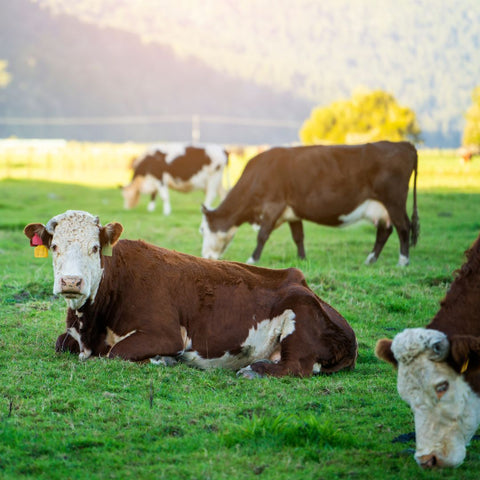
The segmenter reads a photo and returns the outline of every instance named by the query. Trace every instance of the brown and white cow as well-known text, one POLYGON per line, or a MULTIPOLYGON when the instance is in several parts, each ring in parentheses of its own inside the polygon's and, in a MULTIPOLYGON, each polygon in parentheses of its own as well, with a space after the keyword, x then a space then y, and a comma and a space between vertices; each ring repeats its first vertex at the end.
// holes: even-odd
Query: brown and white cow
POLYGON ((25 226, 26 237, 40 241, 53 252, 54 293, 62 295, 67 303, 66 332, 58 337, 55 350, 77 352, 82 360, 92 355, 136 361, 161 357, 167 363, 174 359, 199 368, 222 367, 238 370, 246 377, 268 375, 279 376, 288 375, 307 376, 320 371, 327 373, 354 367, 357 355, 357 343, 353 330, 339 313, 315 295, 298 269, 272 270, 235 263, 207 260, 153 246, 142 241, 118 240, 123 228, 119 223, 100 224, 98 218, 81 211, 68 211, 53 218, 45 225, 36 223, 25 226), (105 248, 114 245, 112 256, 104 256, 105 248))
POLYGON ((210 207, 218 194, 222 199, 225 195, 222 183, 224 170, 228 163, 228 154, 221 146, 212 144, 199 147, 180 144, 166 144, 152 147, 142 156, 135 160, 133 164, 133 179, 127 186, 122 187, 122 193, 124 200, 124 208, 130 209, 136 206, 142 193, 151 195, 151 200, 148 205, 148 211, 153 211, 156 205, 155 200, 158 192, 163 202, 163 215, 169 215, 171 211, 169 188, 183 192, 189 192, 195 190, 205 190, 205 204, 210 207))
POLYGON ((221 256, 232 239, 238 226, 246 222, 260 225, 256 247, 248 263, 258 262, 265 243, 272 231, 284 222, 288 222, 300 258, 305 258, 304 239, 302 220, 308 220, 319 224, 331 226, 345 226, 363 218, 373 222, 377 229, 376 240, 372 251, 365 260, 367 264, 375 263, 395 226, 400 241, 399 265, 407 265, 409 261, 409 246, 416 243, 419 230, 416 196, 417 154, 415 147, 407 142, 393 143, 387 141, 355 146, 316 146, 273 148, 254 157, 247 165, 237 184, 232 188, 218 208, 213 210, 204 207, 202 256, 216 259, 221 256), (406 211, 409 181, 414 171, 413 212, 411 223, 406 211))
POLYGON ((430 323, 424 328, 405 329, 392 340, 382 339, 377 342, 376 353, 378 357, 398 367, 397 387, 400 395, 410 406, 414 414, 416 437, 416 447, 415 460, 423 467, 455 467, 462 463, 466 454, 466 448, 480 423, 480 235, 467 254, 467 260, 461 268, 442 302, 439 310, 430 323))

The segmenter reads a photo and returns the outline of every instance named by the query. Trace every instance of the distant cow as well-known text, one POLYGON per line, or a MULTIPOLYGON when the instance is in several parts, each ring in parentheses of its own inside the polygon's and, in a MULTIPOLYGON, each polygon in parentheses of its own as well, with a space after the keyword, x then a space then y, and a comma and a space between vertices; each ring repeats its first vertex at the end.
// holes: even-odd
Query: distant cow
POLYGON ((202 256, 216 259, 220 257, 232 239, 238 226, 246 222, 260 225, 256 247, 248 262, 253 263, 259 260, 264 245, 272 231, 284 222, 288 222, 300 258, 305 258, 304 239, 302 219, 330 226, 344 226, 361 219, 371 220, 377 228, 376 240, 372 251, 365 260, 367 264, 375 263, 395 226, 400 242, 399 265, 407 265, 409 261, 409 245, 416 245, 419 229, 416 195, 417 153, 414 146, 406 142, 392 143, 387 141, 357 146, 316 146, 276 148, 263 152, 250 160, 238 182, 215 211, 204 207, 202 256), (411 223, 406 211, 409 181, 414 171, 413 212, 411 223))
POLYGON ((461 268, 441 304, 440 309, 431 322, 424 328, 407 329, 395 336, 394 340, 382 339, 377 342, 376 353, 378 357, 398 367, 397 387, 400 395, 410 406, 414 413, 416 436, 416 460, 423 468, 440 467, 455 467, 462 463, 466 454, 466 447, 480 423, 480 235, 467 254, 467 260, 461 268))
POLYGON ((268 375, 279 376, 288 375, 307 376, 320 371, 327 373, 354 367, 357 355, 357 343, 353 330, 339 313, 320 299, 309 289, 301 272, 297 269, 271 270, 235 263, 207 260, 156 247, 140 241, 118 240, 123 228, 119 223, 110 223, 102 227, 98 218, 82 211, 68 211, 51 219, 46 225, 36 223, 25 226, 25 233, 38 246, 39 240, 52 251, 54 272, 54 293, 63 295, 67 303, 66 332, 58 337, 55 350, 79 353, 81 360, 96 355, 135 361, 161 357, 165 363, 177 360, 199 368, 222 367, 238 370, 246 377, 268 375), (104 256, 105 248, 115 244, 112 256, 104 256))
POLYGON ((225 194, 222 184, 223 172, 228 163, 228 154, 220 145, 209 145, 198 147, 175 144, 168 144, 164 146, 151 147, 146 154, 138 158, 133 164, 133 177, 131 183, 121 188, 124 199, 124 208, 129 209, 137 205, 141 193, 150 194, 152 198, 147 207, 149 211, 155 210, 155 200, 158 192, 163 202, 163 215, 169 215, 171 210, 168 187, 183 192, 189 192, 193 190, 204 190, 206 194, 205 204, 211 206, 217 195, 223 198, 225 194))

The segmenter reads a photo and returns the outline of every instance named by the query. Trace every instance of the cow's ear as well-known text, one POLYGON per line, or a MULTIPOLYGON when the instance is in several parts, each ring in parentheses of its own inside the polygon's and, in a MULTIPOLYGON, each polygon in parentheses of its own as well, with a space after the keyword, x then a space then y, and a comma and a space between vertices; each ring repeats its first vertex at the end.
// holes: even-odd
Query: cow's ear
POLYGON ((36 234, 42 239, 42 244, 49 248, 50 248, 52 238, 52 234, 49 233, 44 225, 39 223, 32 223, 27 225, 24 229, 24 234, 31 240, 36 234))
POLYGON ((460 373, 464 373, 467 369, 471 371, 480 368, 480 337, 476 337, 468 335, 454 335, 450 340, 450 352, 456 368, 460 373))
POLYGON ((123 230, 123 226, 120 223, 114 222, 108 224, 101 228, 100 233, 100 243, 102 247, 109 246, 107 245, 113 246, 118 240, 123 230))
POLYGON ((375 354, 378 358, 391 364, 396 367, 399 365, 393 354, 392 349, 391 351, 392 340, 388 339, 381 339, 377 341, 375 349, 375 354))

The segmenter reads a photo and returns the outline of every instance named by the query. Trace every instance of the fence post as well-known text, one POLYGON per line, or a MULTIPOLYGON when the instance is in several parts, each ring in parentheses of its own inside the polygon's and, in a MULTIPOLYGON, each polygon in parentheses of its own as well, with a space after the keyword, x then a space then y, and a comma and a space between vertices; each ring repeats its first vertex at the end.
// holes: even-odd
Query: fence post
POLYGON ((192 144, 195 144, 199 142, 200 138, 200 119, 199 115, 195 114, 193 115, 192 116, 192 130, 191 134, 192 138, 192 144))

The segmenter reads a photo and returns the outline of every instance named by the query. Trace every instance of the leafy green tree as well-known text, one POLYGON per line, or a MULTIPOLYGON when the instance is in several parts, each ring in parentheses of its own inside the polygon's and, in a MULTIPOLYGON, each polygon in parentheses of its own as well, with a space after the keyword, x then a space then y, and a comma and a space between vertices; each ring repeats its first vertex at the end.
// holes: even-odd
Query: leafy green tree
POLYGON ((352 99, 336 101, 325 107, 320 106, 313 109, 310 116, 303 124, 300 130, 299 135, 303 144, 352 144, 383 140, 399 141, 408 140, 416 142, 420 140, 420 131, 415 114, 410 108, 399 105, 393 95, 380 90, 371 91, 359 90, 353 94, 352 99))
POLYGON ((11 75, 7 70, 8 62, 3 60, 0 60, 0 88, 4 88, 5 87, 10 83, 11 79, 11 75))
POLYGON ((480 146, 480 86, 477 86, 472 93, 472 104, 466 113, 466 123, 463 134, 462 145, 467 146, 480 146))

